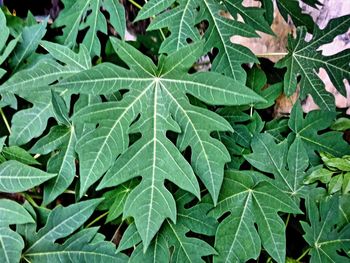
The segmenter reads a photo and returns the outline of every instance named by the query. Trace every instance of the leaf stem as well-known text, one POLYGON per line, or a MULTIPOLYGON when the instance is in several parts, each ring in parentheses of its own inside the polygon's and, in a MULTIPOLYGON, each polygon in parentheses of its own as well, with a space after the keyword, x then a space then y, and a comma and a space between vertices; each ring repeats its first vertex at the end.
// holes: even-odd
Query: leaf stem
POLYGON ((11 128, 5 114, 4 113, 1 107, 0 109, 0 113, 5 124, 5 126, 6 126, 9 133, 10 135, 11 133, 11 128))
POLYGON ((299 262, 302 258, 306 256, 310 250, 310 248, 308 248, 308 249, 304 251, 302 255, 297 259, 295 260, 299 262))
POLYGON ((286 229, 288 225, 290 220, 290 214, 288 214, 288 215, 285 223, 286 229))
POLYGON ((129 2, 139 9, 142 9, 142 6, 138 4, 138 3, 133 0, 128 0, 129 2))
POLYGON ((26 262, 31 263, 31 261, 30 261, 25 257, 24 256, 22 257, 26 262))
POLYGON ((65 190, 64 193, 69 194, 74 194, 75 196, 76 192, 72 190, 65 190))
POLYGON ((35 207, 39 207, 34 200, 29 194, 25 193, 24 194, 25 198, 31 205, 35 207))
POLYGON ((285 56, 289 53, 287 52, 273 52, 271 53, 265 53, 255 54, 256 57, 260 57, 275 56, 285 56))
POLYGON ((92 225, 97 222, 101 219, 107 215, 108 215, 109 212, 108 211, 104 213, 99 216, 87 225, 86 228, 90 227, 92 225))

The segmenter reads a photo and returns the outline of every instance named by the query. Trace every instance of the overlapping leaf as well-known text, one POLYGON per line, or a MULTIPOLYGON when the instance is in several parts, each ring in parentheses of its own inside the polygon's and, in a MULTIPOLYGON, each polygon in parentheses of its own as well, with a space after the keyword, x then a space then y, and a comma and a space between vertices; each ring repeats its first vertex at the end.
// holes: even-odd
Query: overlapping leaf
POLYGON ((253 138, 251 146, 253 150, 253 153, 245 156, 245 158, 251 165, 264 172, 273 174, 276 180, 276 185, 282 190, 292 197, 306 197, 308 189, 303 183, 306 175, 305 171, 309 165, 309 159, 306 151, 303 145, 303 141, 298 137, 289 148, 287 139, 280 143, 276 144, 273 137, 268 133, 258 135, 253 138))
MULTIPOLYGON (((304 26, 307 28, 308 32, 312 33, 314 28, 314 24, 312 17, 308 14, 303 12, 302 8, 300 6, 300 1, 294 0, 278 0, 277 2, 276 0, 277 6, 285 21, 288 21, 289 17, 291 18, 295 26, 304 26)), ((313 1, 316 3, 307 3, 311 6, 315 7, 317 6, 315 5, 320 3, 317 1, 313 1)), ((306 2, 308 1, 304 1, 302 2, 306 2)))
POLYGON ((42 41, 41 44, 54 58, 61 62, 60 63, 52 59, 45 58, 41 59, 38 63, 28 69, 20 71, 15 74, 0 87, 0 93, 5 92, 18 95, 23 98, 32 103, 33 107, 16 112, 12 119, 12 131, 9 141, 11 145, 21 145, 26 143, 33 138, 40 136, 45 129, 49 118, 54 116, 53 106, 50 98, 51 94, 48 85, 56 81, 61 78, 71 75, 91 67, 91 60, 85 47, 81 46, 79 54, 75 53, 67 47, 56 44, 50 42, 42 41))
POLYGON ((267 251, 272 258, 278 262, 285 262, 286 245, 285 230, 285 224, 278 214, 278 212, 299 213, 299 209, 291 198, 280 190, 275 186, 262 179, 261 174, 257 176, 253 173, 248 171, 231 171, 226 173, 218 204, 211 214, 218 218, 230 211, 230 214, 219 225, 216 233, 215 248, 219 255, 214 257, 214 262, 244 262, 250 259, 255 259, 260 255, 261 245, 267 251))
POLYGON ((323 56, 321 51, 317 51, 319 47, 325 44, 331 43, 335 37, 346 32, 349 28, 350 16, 344 16, 331 20, 328 24, 322 31, 316 25, 313 34, 313 39, 307 43, 305 39, 306 33, 305 27, 298 28, 297 33, 297 37, 294 39, 290 37, 288 43, 289 54, 275 65, 280 68, 287 67, 287 71, 284 80, 284 87, 285 93, 289 96, 293 94, 297 87, 297 79, 300 74, 301 78, 300 84, 301 88, 301 97, 304 98, 308 93, 312 96, 316 103, 320 108, 325 110, 334 111, 335 107, 334 98, 332 94, 325 90, 322 80, 316 74, 321 67, 326 70, 332 82, 340 93, 346 96, 346 91, 344 83, 345 79, 350 80, 350 53, 347 49, 331 56, 323 56))
POLYGON ((8 263, 18 263, 20 260, 21 256, 21 252, 24 247, 24 242, 22 238, 19 234, 7 227, 0 227, 0 258, 1 262, 8 263))
POLYGON ((35 51, 39 45, 40 42, 46 33, 47 19, 39 24, 29 25, 23 28, 23 31, 21 35, 21 40, 14 50, 13 54, 10 60, 10 65, 14 72, 19 70, 22 67, 26 67, 25 63, 27 58, 29 58, 35 51))
POLYGON ((19 204, 18 203, 11 200, 5 199, 0 199, 0 226, 7 226, 13 224, 17 224, 34 223, 33 219, 27 211, 19 204))
MULTIPOLYGON (((16 46, 17 43, 19 39, 19 37, 8 42, 8 40, 10 36, 10 31, 6 24, 6 18, 2 10, 0 10, 0 27, 2 31, 0 38, 0 66, 5 61, 12 52, 16 46), (8 44, 5 43, 9 42, 8 43, 8 44)), ((6 70, 0 68, 0 79, 6 72, 6 70)))
POLYGON ((134 224, 131 224, 126 231, 117 250, 124 250, 136 245, 137 246, 130 258, 130 262, 136 263, 141 261, 150 262, 203 262, 202 257, 209 255, 216 254, 215 250, 207 243, 198 238, 186 236, 191 231, 194 233, 210 236, 214 236, 217 224, 215 219, 207 215, 212 206, 207 203, 200 203, 185 209, 185 205, 192 201, 194 197, 182 191, 176 192, 176 200, 178 208, 178 219, 176 225, 168 220, 166 222, 152 242, 145 254, 142 250, 142 244, 138 244, 141 240, 134 224), (174 247, 172 252, 170 247, 174 247))
POLYGON ((350 247, 350 225, 348 222, 342 223, 340 206, 339 205, 339 196, 329 197, 324 197, 319 200, 315 196, 310 194, 310 195, 307 201, 307 208, 309 223, 305 222, 301 222, 303 229, 305 232, 304 238, 311 247, 309 254, 311 255, 310 263, 337 262, 348 262, 350 259, 349 251, 350 247))
POLYGON ((30 151, 37 154, 47 154, 53 151, 59 150, 56 154, 51 157, 47 165, 48 166, 47 170, 53 173, 57 173, 57 176, 46 183, 44 189, 44 198, 43 203, 47 204, 51 202, 60 194, 67 189, 72 182, 76 173, 75 164, 75 152, 76 136, 74 126, 67 127, 61 126, 56 126, 51 129, 49 134, 38 141, 30 151))
POLYGON ((133 216, 146 248, 166 217, 176 221, 175 201, 164 185, 164 179, 168 180, 199 197, 199 188, 194 172, 199 176, 216 202, 223 177, 223 166, 229 159, 226 149, 220 142, 210 136, 211 131, 219 131, 230 130, 230 126, 216 114, 190 104, 185 94, 188 93, 210 104, 224 105, 244 104, 263 99, 247 88, 230 78, 213 73, 199 73, 191 75, 187 73, 188 69, 202 52, 202 43, 197 43, 186 47, 161 60, 158 70, 150 60, 135 49, 126 44, 112 39, 118 54, 129 66, 129 70, 110 64, 103 64, 64 80, 56 86, 57 90, 68 89, 71 93, 108 94, 123 89, 129 90, 120 102, 110 102, 92 105, 81 110, 74 117, 74 121, 100 123, 98 128, 79 139, 77 146, 80 162, 80 196, 112 166, 97 189, 118 185, 134 177, 142 176, 143 180, 130 194, 124 207, 124 216, 133 216), (180 134, 177 141, 178 149, 166 136, 166 131, 173 131, 180 134), (192 168, 180 152, 191 146, 192 154, 192 168), (141 138, 129 147, 128 133, 142 133, 141 138), (136 118, 138 120, 130 127, 136 118))
MULTIPOLYGON (((55 242, 59 239, 66 238, 80 227, 91 215, 96 207, 101 201, 101 199, 94 199, 82 202, 65 207, 58 206, 52 211, 48 211, 48 215, 45 226, 36 232, 36 222, 28 222, 24 225, 18 227, 19 234, 13 232, 9 229, 2 228, 0 236, 6 243, 0 242, 0 259, 6 259, 6 255, 11 257, 1 262, 19 262, 19 257, 23 258, 27 261, 34 262, 62 261, 67 262, 83 261, 89 262, 93 261, 114 262, 127 262, 127 257, 122 254, 116 254, 113 244, 104 241, 104 236, 97 234, 97 228, 89 229, 88 228, 78 232, 69 238, 62 244, 55 242), (26 241, 25 246, 22 237, 26 241), (6 240, 7 237, 12 240, 6 240), (21 251, 24 247, 24 252, 21 251)), ((38 220, 35 212, 31 206, 25 205, 31 214, 38 220)))
POLYGON ((54 24, 55 27, 63 27, 63 35, 58 38, 59 42, 65 45, 76 45, 78 34, 80 30, 88 29, 87 30, 82 42, 87 48, 91 56, 99 56, 101 52, 101 46, 100 41, 97 35, 97 32, 101 32, 107 35, 107 21, 105 15, 99 10, 103 7, 108 13, 110 17, 110 22, 116 31, 124 38, 126 22, 125 19, 125 12, 123 7, 117 0, 63 0, 64 8, 60 13, 54 24))
POLYGON ((57 244, 49 246, 43 251, 28 252, 24 257, 34 263, 39 262, 45 263, 46 262, 102 262, 113 263, 128 262, 127 256, 120 254, 116 254, 114 245, 110 242, 104 241, 104 236, 97 233, 98 228, 87 228, 75 234, 67 240, 64 244, 60 245, 57 244))
POLYGON ((320 133, 332 125, 335 119, 336 114, 333 112, 319 110, 315 110, 308 113, 304 119, 302 109, 299 103, 296 103, 293 108, 291 114, 288 125, 294 133, 295 137, 303 141, 306 150, 307 150, 311 163, 317 163, 319 158, 315 155, 315 151, 328 153, 338 157, 345 155, 350 153, 350 148, 347 142, 343 138, 341 132, 332 131, 320 133))
POLYGON ((0 192, 13 193, 18 192, 25 191, 38 185, 52 178, 57 175, 53 174, 47 173, 33 167, 28 166, 13 160, 9 160, 0 164, 0 192))
POLYGON ((212 65, 213 70, 224 74, 237 80, 245 81, 245 73, 241 66, 242 63, 257 62, 256 58, 250 50, 242 46, 232 43, 230 39, 233 35, 239 35, 245 37, 259 37, 254 30, 259 30, 269 33, 273 33, 263 18, 262 14, 264 10, 259 8, 243 7, 239 1, 233 0, 223 1, 224 5, 214 0, 179 0, 177 6, 169 10, 163 11, 176 1, 158 1, 154 0, 148 2, 140 12, 137 19, 143 19, 161 13, 152 22, 148 28, 150 30, 169 28, 171 34, 161 45, 160 51, 167 53, 175 51, 187 44, 189 39, 195 41, 199 39, 198 29, 194 26, 199 22, 204 21, 208 21, 209 25, 205 32, 204 37, 206 40, 205 51, 210 51, 213 47, 218 48, 219 52, 215 58, 212 65), (239 22, 228 17, 230 13, 236 18, 238 13, 244 19, 245 23, 239 22))

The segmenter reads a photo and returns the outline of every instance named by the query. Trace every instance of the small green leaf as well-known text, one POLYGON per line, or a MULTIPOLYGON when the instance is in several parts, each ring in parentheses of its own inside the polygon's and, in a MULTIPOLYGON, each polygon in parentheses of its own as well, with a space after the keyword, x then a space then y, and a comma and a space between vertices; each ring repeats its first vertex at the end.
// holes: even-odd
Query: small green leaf
POLYGON ((47 173, 35 168, 28 166, 13 160, 0 164, 0 192, 12 193, 25 191, 29 189, 39 185, 44 182, 56 176, 55 174, 51 174, 47 173))
POLYGON ((262 70, 256 66, 255 66, 250 70, 248 71, 247 76, 247 86, 253 90, 267 101, 266 103, 256 103, 254 104, 254 108, 259 109, 264 109, 269 107, 275 104, 275 100, 280 96, 283 90, 283 83, 277 83, 272 85, 268 85, 266 75, 263 70, 262 70))
POLYGON ((318 163, 319 157, 315 155, 315 151, 328 153, 334 156, 339 157, 350 153, 350 148, 347 142, 343 138, 343 133, 334 131, 320 133, 325 129, 329 128, 335 119, 335 114, 336 113, 322 110, 314 110, 308 113, 304 119, 303 112, 300 104, 296 103, 293 108, 291 114, 288 124, 290 128, 294 133, 296 137, 302 140, 309 156, 311 163, 318 163))
POLYGON ((11 146, 9 147, 4 147, 3 151, 2 152, 3 156, 8 160, 15 160, 20 162, 24 164, 32 165, 36 165, 41 164, 25 150, 17 146, 11 146))
POLYGON ((51 89, 52 101, 52 102, 54 114, 59 124, 64 124, 62 125, 70 126, 71 125, 70 120, 68 114, 68 109, 65 103, 65 102, 61 96, 52 90, 51 89))
POLYGON ((341 190, 342 188, 343 181, 343 177, 342 174, 340 174, 331 178, 331 179, 328 186, 328 191, 330 195, 331 195, 341 190))
POLYGON ((350 171, 350 156, 348 155, 349 156, 344 156, 341 158, 330 158, 326 160, 324 160, 324 162, 328 167, 337 169, 341 171, 346 171, 346 172, 350 171))
POLYGON ((350 129, 350 118, 341 118, 337 119, 331 126, 331 129, 337 131, 344 131, 350 129))
POLYGON ((25 208, 18 203, 11 200, 5 199, 0 199, 0 226, 5 226, 15 224, 17 224, 34 223, 34 219, 32 217, 25 208))
POLYGON ((50 130, 49 134, 43 137, 39 140, 36 143, 30 150, 31 153, 39 154, 43 154, 44 155, 49 153, 53 151, 63 144, 67 141, 70 135, 70 130, 68 127, 64 126, 55 126, 50 129, 50 130))
POLYGON ((118 1, 112 0, 80 0, 76 1, 70 0, 63 0, 64 8, 60 13, 54 23, 54 27, 63 27, 63 35, 58 37, 58 41, 63 44, 66 45, 76 44, 79 31, 82 30, 87 29, 82 42, 85 45, 91 56, 100 56, 101 50, 101 46, 99 38, 97 36, 97 32, 101 32, 107 35, 107 19, 101 11, 102 6, 109 13, 111 22, 113 26, 122 37, 124 37, 126 24, 125 17, 125 12, 123 6, 118 1))
POLYGON ((305 184, 309 184, 319 181, 323 183, 328 184, 330 181, 334 172, 327 169, 321 168, 323 169, 318 169, 314 171, 306 178, 304 182, 305 184))
POLYGON ((44 36, 46 33, 47 19, 45 19, 42 23, 29 26, 24 28, 22 34, 22 40, 19 45, 17 45, 14 51, 14 53, 11 59, 10 64, 13 69, 13 71, 17 71, 22 64, 24 63, 25 59, 29 57, 37 48, 41 40, 44 36))
POLYGON ((312 33, 314 26, 315 22, 314 24, 312 17, 308 14, 304 13, 304 12, 300 6, 300 2, 296 0, 278 0, 277 3, 278 8, 282 15, 286 22, 287 20, 288 22, 288 17, 289 15, 293 22, 296 26, 306 26, 308 30, 308 32, 312 33))
POLYGON ((123 214, 123 212, 127 197, 137 184, 137 180, 130 180, 130 181, 121 185, 110 191, 106 192, 103 196, 105 198, 103 202, 101 204, 99 208, 99 209, 104 210, 109 210, 109 212, 106 221, 107 222, 113 221, 123 214))

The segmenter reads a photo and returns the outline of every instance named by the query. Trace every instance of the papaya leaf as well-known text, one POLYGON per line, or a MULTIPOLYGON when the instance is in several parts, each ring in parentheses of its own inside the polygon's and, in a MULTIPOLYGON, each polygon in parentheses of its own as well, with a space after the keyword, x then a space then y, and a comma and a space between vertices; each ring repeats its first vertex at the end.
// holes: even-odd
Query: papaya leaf
POLYGON ((224 5, 214 0, 179 0, 177 5, 173 8, 166 10, 174 1, 162 1, 154 0, 148 2, 141 10, 136 20, 144 19, 159 13, 151 23, 147 30, 153 30, 157 29, 168 28, 171 33, 162 44, 159 52, 170 53, 179 49, 187 45, 189 38, 192 42, 200 39, 199 32, 195 25, 200 22, 205 21, 209 21, 209 26, 206 30, 204 36, 206 40, 204 51, 209 51, 214 47, 219 49, 219 53, 215 58, 212 64, 212 69, 216 71, 224 74, 237 80, 245 80, 246 75, 241 66, 243 63, 258 62, 253 53, 247 48, 231 42, 230 38, 235 35, 239 35, 245 37, 258 37, 255 29, 270 33, 272 32, 268 25, 262 18, 263 9, 251 8, 243 7, 238 1, 232 0, 223 1, 224 5), (246 23, 239 22, 231 19, 224 16, 226 11, 229 15, 231 11, 233 18, 240 14, 246 23))
POLYGON ((190 104, 185 94, 190 94, 210 104, 217 105, 238 105, 265 100, 235 80, 215 73, 199 73, 188 75, 188 69, 202 53, 203 46, 201 42, 192 44, 162 59, 158 68, 140 52, 125 43, 112 39, 113 44, 118 54, 130 68, 129 70, 107 63, 101 64, 89 70, 65 79, 53 87, 59 90, 67 90, 72 93, 79 93, 95 95, 113 93, 125 87, 130 87, 121 101, 95 104, 83 109, 73 116, 73 122, 100 123, 98 128, 88 133, 79 139, 76 147, 80 161, 80 196, 110 168, 97 189, 115 186, 141 175, 144 179, 128 196, 124 210, 124 217, 133 216, 146 248, 166 218, 171 218, 175 223, 176 217, 175 201, 164 185, 164 179, 168 180, 199 197, 199 187, 194 172, 198 175, 209 191, 215 204, 221 187, 224 163, 229 161, 227 150, 219 141, 211 137, 210 133, 216 130, 220 131, 231 130, 229 124, 222 118, 214 113, 190 104), (143 137, 129 147, 128 133, 141 133, 143 137), (192 167, 180 153, 190 146, 192 150, 192 167), (177 147, 165 136, 168 130, 178 133, 177 147))
POLYGON ((10 263, 15 263, 20 262, 21 254, 22 250, 24 247, 24 242, 21 236, 17 233, 7 227, 0 227, 0 258, 1 262, 10 263))
POLYGON ((276 180, 275 185, 292 197, 305 197, 309 191, 307 186, 305 186, 303 182, 306 176, 305 170, 309 167, 309 161, 307 153, 303 145, 303 141, 299 138, 294 141, 290 147, 288 147, 287 139, 278 144, 276 144, 273 137, 268 133, 264 133, 258 135, 253 138, 251 145, 253 153, 245 156, 245 158, 251 165, 264 172, 273 174, 276 180))
POLYGON ((24 209, 21 205, 14 201, 6 199, 0 199, 0 226, 7 226, 13 224, 17 224, 34 223, 34 220, 25 208, 24 209))
POLYGON ((51 92, 48 85, 60 79, 91 67, 91 62, 86 48, 82 44, 79 53, 75 53, 67 47, 46 41, 43 41, 39 44, 44 48, 58 61, 52 59, 44 58, 40 60, 34 65, 28 69, 22 70, 16 73, 0 86, 0 93, 5 92, 18 95, 33 104, 33 107, 16 112, 12 119, 12 133, 9 140, 10 145, 22 145, 41 135, 45 129, 49 118, 54 117, 54 109, 51 98, 51 92))
POLYGON ((217 224, 215 219, 207 215, 208 211, 213 207, 208 203, 200 203, 185 209, 185 205, 193 201, 193 196, 183 191, 176 192, 176 200, 178 208, 178 219, 176 224, 168 220, 164 224, 159 232, 154 239, 145 253, 143 253, 142 244, 137 245, 141 240, 134 224, 131 224, 125 232, 117 251, 126 249, 135 245, 137 246, 130 258, 130 262, 140 262, 140 260, 144 260, 148 262, 204 262, 201 257, 209 255, 216 254, 215 250, 207 243, 198 238, 186 236, 191 231, 195 233, 210 236, 214 236, 217 224), (174 247, 172 252, 170 247, 174 247))
POLYGON ((69 238, 62 245, 56 244, 50 244, 44 249, 46 250, 29 252, 25 254, 25 258, 33 262, 71 262, 100 262, 117 263, 128 262, 128 258, 123 253, 116 254, 114 245, 110 242, 104 241, 104 236, 97 233, 98 228, 88 228, 80 231, 69 238))
POLYGON ((101 45, 96 32, 101 32, 107 35, 107 19, 101 11, 102 6, 110 14, 110 23, 123 39, 125 35, 126 20, 125 22, 125 12, 123 7, 118 1, 112 0, 77 0, 79 1, 71 0, 63 0, 64 8, 60 13, 54 24, 54 27, 63 27, 63 36, 58 37, 58 41, 64 45, 76 45, 79 31, 87 29, 87 31, 82 42, 86 47, 91 56, 100 56, 101 50, 101 45))
POLYGON ((321 52, 317 49, 324 44, 331 43, 335 37, 346 32, 349 28, 350 19, 350 15, 330 20, 326 27, 322 30, 315 26, 312 40, 307 43, 305 39, 306 35, 306 31, 305 27, 297 28, 297 38, 289 37, 288 44, 288 55, 277 63, 276 67, 280 68, 287 67, 287 71, 284 78, 284 90, 287 96, 291 96, 296 91, 297 85, 297 77, 301 76, 300 86, 301 88, 301 98, 305 98, 306 95, 310 94, 316 103, 322 110, 335 111, 334 95, 325 90, 323 81, 316 74, 321 67, 326 70, 332 82, 336 88, 342 95, 346 96, 346 91, 344 83, 345 79, 350 80, 350 52, 345 50, 330 56, 323 56, 321 52))
POLYGON ((218 218, 222 217, 225 213, 230 212, 230 214, 224 218, 218 227, 216 235, 215 245, 218 255, 214 257, 214 262, 244 262, 250 259, 255 259, 260 255, 261 245, 267 251, 272 258, 278 262, 285 262, 286 245, 285 228, 285 224, 278 214, 278 212, 295 213, 300 213, 299 208, 291 198, 280 190, 277 185, 274 185, 256 176, 252 173, 248 171, 228 171, 225 176, 223 185, 218 204, 210 214, 218 218))
POLYGON ((341 132, 332 131, 320 133, 331 126, 335 119, 337 113, 321 110, 315 110, 308 113, 304 119, 302 109, 299 103, 296 103, 293 108, 291 114, 288 124, 290 128, 293 132, 293 136, 302 140, 309 157, 311 163, 315 164, 319 163, 319 157, 316 156, 315 151, 328 153, 334 156, 339 157, 350 153, 350 149, 348 143, 343 138, 341 132))
POLYGON ((342 224, 340 207, 339 202, 340 197, 336 195, 332 197, 324 197, 319 200, 312 195, 310 195, 306 202, 307 208, 308 222, 301 222, 302 227, 305 232, 304 238, 310 246, 311 263, 334 262, 346 262, 350 260, 348 252, 350 248, 350 224, 342 224), (341 255, 339 252, 345 252, 341 255))
POLYGON ((17 146, 11 146, 9 147, 4 147, 2 151, 2 154, 5 159, 10 160, 16 160, 24 164, 32 165, 36 165, 40 164, 37 160, 26 151, 23 149, 17 146))
POLYGON ((18 192, 25 191, 38 185, 56 176, 56 174, 52 174, 44 172, 40 170, 23 164, 17 161, 11 160, 0 164, 0 192, 13 193, 18 192))

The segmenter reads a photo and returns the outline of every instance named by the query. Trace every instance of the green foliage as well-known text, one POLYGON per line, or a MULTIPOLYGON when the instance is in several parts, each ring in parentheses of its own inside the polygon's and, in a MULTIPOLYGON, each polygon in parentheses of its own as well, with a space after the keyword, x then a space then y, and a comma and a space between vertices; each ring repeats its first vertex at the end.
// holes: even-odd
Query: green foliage
POLYGON ((76 45, 79 31, 87 28, 87 31, 82 42, 87 48, 91 56, 99 56, 101 52, 101 45, 96 32, 101 32, 107 35, 107 23, 105 15, 99 10, 102 6, 106 9, 110 17, 109 21, 122 38, 124 38, 125 32, 125 15, 123 6, 115 0, 87 0, 89 1, 81 0, 76 1, 74 0, 63 0, 64 7, 54 24, 55 27, 63 27, 63 35, 58 37, 58 42, 67 45, 76 45))
POLYGON ((343 194, 348 194, 350 191, 350 156, 348 155, 341 157, 343 158, 338 158, 333 156, 321 153, 322 160, 324 163, 325 167, 321 166, 315 170, 306 178, 305 183, 310 184, 319 181, 327 185, 328 190, 329 194, 333 194, 341 190, 343 194))
MULTIPOLYGON (((317 73, 322 68, 326 71, 335 87, 342 95, 346 95, 345 83, 350 80, 349 48, 330 56, 324 56, 319 48, 349 30, 349 16, 332 19, 322 31, 303 10, 298 0, 262 0, 259 7, 246 6, 242 0, 163 0, 135 1, 99 0, 62 0, 62 8, 55 22, 46 17, 39 22, 29 11, 25 19, 13 15, 4 6, 0 14, 0 262, 248 262, 348 262, 350 258, 350 173, 349 120, 344 109, 336 109, 333 95, 327 92, 317 73), (296 37, 289 37, 288 54, 274 65, 257 57, 246 47, 231 41, 233 36, 256 38, 259 32, 274 35, 271 26, 276 7, 287 21, 290 17, 296 26, 296 37), (290 113, 280 117, 273 113, 280 95, 293 96, 297 90, 300 94, 290 113), (304 114, 302 106, 303 99, 309 94, 321 108, 304 114), (136 42, 125 42, 127 28, 131 33, 141 31, 147 27, 146 33, 136 35, 136 42), (139 9, 134 22, 125 20, 134 16, 131 4, 139 9), (313 34, 310 41, 305 39, 307 32, 313 34)), ((317 9, 320 5, 317 0, 302 0, 304 4, 317 9)))
POLYGON ((333 111, 335 107, 334 98, 329 92, 324 89, 324 85, 321 79, 316 74, 320 68, 325 69, 334 85, 340 93, 346 96, 346 91, 343 79, 349 79, 350 75, 349 54, 348 49, 330 56, 323 56, 321 51, 317 51, 319 47, 325 44, 331 43, 335 37, 346 32, 349 28, 350 16, 344 16, 336 19, 332 19, 323 30, 319 29, 316 25, 313 34, 312 41, 306 42, 306 30, 303 26, 297 29, 297 37, 294 39, 290 37, 288 43, 289 54, 276 64, 277 67, 287 67, 287 71, 284 78, 284 92, 289 96, 293 94, 297 87, 297 75, 301 76, 300 86, 301 90, 301 98, 305 98, 306 94, 311 94, 317 105, 321 108, 326 110, 333 111))
MULTIPOLYGON (((305 232, 304 238, 311 247, 310 252, 311 258, 310 262, 346 262, 350 259, 347 257, 350 246, 350 225, 344 221, 340 214, 342 211, 339 205, 340 197, 338 196, 320 198, 316 196, 311 195, 307 200, 307 208, 309 223, 301 222, 303 229, 305 232), (344 252, 346 255, 340 255, 339 252, 344 252)), ((348 196, 344 196, 348 200, 348 196)))
POLYGON ((215 262, 239 262, 246 261, 251 258, 255 259, 260 255, 261 246, 278 262, 284 262, 285 258, 285 226, 283 221, 278 215, 279 211, 294 213, 300 212, 294 201, 279 189, 266 181, 262 180, 248 171, 232 172, 227 173, 225 177, 221 194, 217 207, 213 210, 212 214, 218 217, 222 216, 225 212, 229 211, 230 215, 223 220, 218 227, 216 235, 215 245, 219 255, 215 258, 215 262), (254 225, 254 224, 257 224, 258 232, 254 225))

